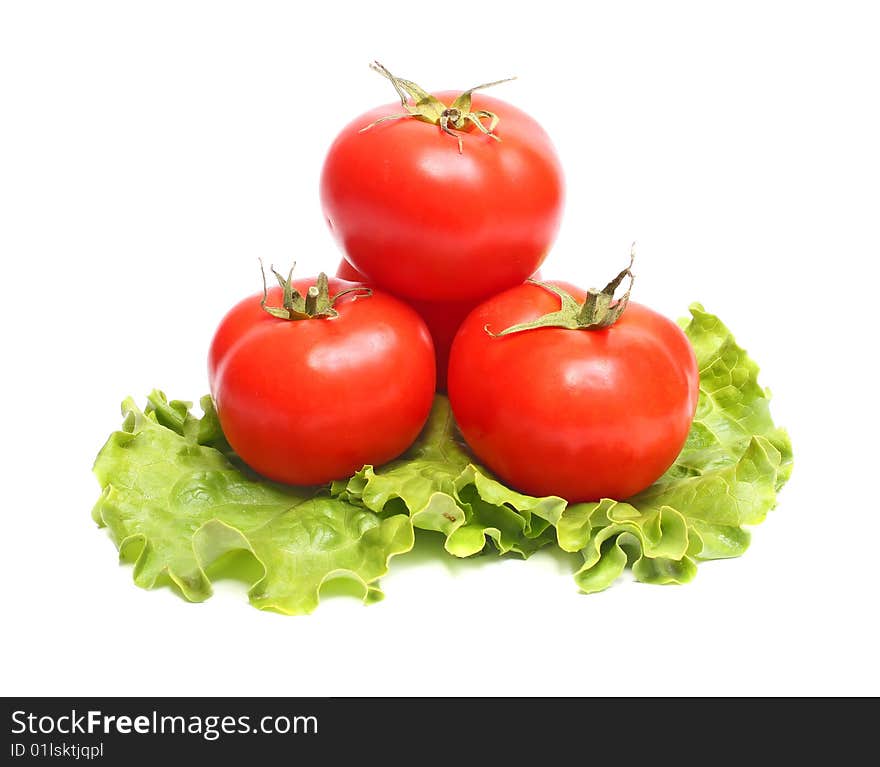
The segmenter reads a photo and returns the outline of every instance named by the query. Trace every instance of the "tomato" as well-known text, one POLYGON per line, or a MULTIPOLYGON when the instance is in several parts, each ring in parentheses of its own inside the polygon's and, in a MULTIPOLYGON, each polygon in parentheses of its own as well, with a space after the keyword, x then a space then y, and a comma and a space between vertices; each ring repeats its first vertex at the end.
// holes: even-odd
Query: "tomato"
MULTIPOLYGON (((349 476, 366 464, 381 464, 398 456, 413 442, 427 419, 433 401, 435 374, 433 345, 426 325, 412 308, 390 295, 332 278, 319 292, 317 316, 287 320, 262 310, 262 294, 250 296, 231 309, 221 321, 210 346, 208 365, 210 386, 223 432, 240 458, 263 476, 284 483, 311 485, 349 476), (350 289, 355 291, 340 296, 329 309, 329 297, 350 289)), ((282 287, 273 287, 266 295, 266 306, 282 307, 282 287)), ((317 280, 293 280, 289 285, 304 297, 317 280)))
MULTIPOLYGON (((396 295, 424 301, 478 300, 522 282, 539 268, 555 238, 563 208, 563 178, 557 155, 546 133, 533 118, 502 100, 474 93, 470 105, 473 114, 482 115, 481 130, 470 120, 452 136, 437 125, 412 116, 375 122, 415 106, 385 105, 355 118, 337 137, 327 153, 319 188, 325 217, 347 260, 374 284, 396 295), (487 135, 492 119, 487 114, 498 116, 497 126, 487 135)), ((439 109, 456 98, 451 91, 433 95, 439 109)))
POLYGON ((684 445, 696 408, 699 382, 694 353, 686 336, 675 323, 646 307, 630 301, 614 324, 598 329, 569 329, 565 327, 538 327, 504 335, 497 334, 521 323, 532 323, 548 313, 564 311, 566 306, 552 288, 565 291, 578 302, 586 300, 586 292, 565 283, 551 281, 549 289, 536 284, 519 285, 488 300, 471 313, 460 328, 452 346, 448 382, 450 402, 461 433, 478 458, 504 481, 524 492, 536 496, 559 495, 572 502, 627 498, 649 486, 672 464, 684 445))

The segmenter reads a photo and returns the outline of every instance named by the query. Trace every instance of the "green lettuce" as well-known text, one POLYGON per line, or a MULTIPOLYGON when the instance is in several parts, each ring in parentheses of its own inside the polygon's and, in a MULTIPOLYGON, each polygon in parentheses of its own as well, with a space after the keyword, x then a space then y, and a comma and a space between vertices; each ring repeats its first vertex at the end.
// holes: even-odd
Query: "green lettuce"
POLYGON ((472 462, 472 458, 457 432, 447 398, 438 394, 427 423, 418 440, 402 457, 377 469, 368 465, 348 480, 334 482, 331 487, 332 494, 380 514, 407 513, 416 528, 440 532, 445 536, 445 549, 457 557, 466 557, 482 551, 490 539, 499 553, 513 552, 524 557, 555 539, 554 527, 567 503, 559 497, 535 498, 517 493, 492 478, 488 472, 472 462))
POLYGON ((210 397, 201 399, 202 417, 193 416, 190 403, 167 399, 161 392, 152 392, 143 411, 129 399, 123 403, 124 423, 99 452, 94 468, 103 492, 92 514, 99 525, 107 527, 124 560, 134 562, 134 582, 147 589, 171 581, 188 600, 201 602, 211 594, 211 580, 233 570, 234 554, 248 557, 258 566, 248 594, 253 605, 293 615, 314 610, 323 584, 335 578, 347 578, 366 603, 382 597, 376 582, 387 570, 390 558, 411 550, 416 529, 442 533, 448 554, 465 558, 492 547, 497 553, 524 556, 553 543, 583 560, 574 575, 579 589, 589 593, 609 587, 628 566, 637 580, 650 583, 684 583, 694 578, 698 561, 739 556, 748 548, 750 527, 763 520, 791 472, 792 454, 789 436, 770 419, 768 393, 757 384, 758 368, 719 320, 695 303, 683 327, 695 350, 700 372, 700 395, 696 416, 683 450, 673 466, 648 489, 631 498, 569 505, 559 497, 534 498, 509 489, 475 461, 457 432, 447 398, 438 396, 421 436, 401 458, 379 467, 367 466, 348 479, 317 488, 294 488, 271 483, 253 474, 236 456, 223 437, 210 397))
POLYGON ((189 414, 190 402, 168 401, 161 392, 153 392, 143 412, 129 399, 123 403, 123 430, 113 433, 96 458, 94 469, 103 491, 92 513, 97 524, 107 527, 124 560, 134 562, 134 582, 147 589, 170 580, 189 601, 202 601, 212 594, 207 572, 213 564, 218 575, 236 551, 254 558, 262 574, 250 585, 249 598, 255 606, 288 614, 308 613, 316 606, 322 585, 333 578, 351 579, 365 602, 375 601, 383 596, 374 582, 387 571, 389 558, 413 548, 413 526, 406 515, 389 515, 384 518, 319 490, 285 487, 255 478, 230 458, 209 398, 201 400, 206 415, 200 419, 189 414))

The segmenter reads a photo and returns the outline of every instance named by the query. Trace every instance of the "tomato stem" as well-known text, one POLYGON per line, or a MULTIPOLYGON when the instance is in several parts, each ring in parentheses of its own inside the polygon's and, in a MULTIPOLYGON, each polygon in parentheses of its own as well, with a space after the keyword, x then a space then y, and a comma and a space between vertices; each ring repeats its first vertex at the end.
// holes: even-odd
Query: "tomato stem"
POLYGON ((385 116, 362 128, 359 132, 364 132, 381 123, 410 117, 439 126, 442 131, 457 140, 459 153, 464 153, 461 135, 455 131, 463 132, 473 125, 484 134, 497 141, 502 140, 494 131, 500 119, 495 113, 487 110, 472 110, 472 95, 474 91, 490 87, 517 79, 512 77, 477 85, 463 92, 448 106, 413 82, 394 76, 388 69, 375 60, 369 67, 389 80, 397 92, 405 112, 385 116), (488 121, 488 127, 482 123, 484 119, 488 121))
POLYGON ((311 286, 308 290, 306 294, 304 303, 305 313, 310 316, 314 316, 317 310, 317 304, 320 293, 318 288, 315 286, 311 286))
POLYGON ((527 281, 553 293, 560 297, 560 309, 542 316, 533 321, 514 325, 498 333, 493 333, 487 325, 484 329, 490 336, 499 337, 542 327, 556 327, 574 330, 595 330, 610 327, 621 317, 627 307, 634 282, 634 276, 632 269, 635 253, 635 242, 631 247, 629 265, 624 269, 600 291, 593 289, 588 290, 584 302, 580 305, 572 295, 553 284, 531 280, 527 281), (614 301, 614 294, 627 276, 629 281, 626 291, 618 300, 614 301))
POLYGON ((286 278, 270 265, 270 269, 282 289, 282 307, 268 306, 268 289, 265 271, 261 258, 260 262, 263 284, 263 294, 260 307, 274 317, 286 320, 325 319, 333 318, 339 316, 334 306, 342 296, 354 293, 356 297, 372 295, 372 289, 361 285, 343 290, 331 297, 329 293, 329 280, 325 272, 321 272, 316 279, 316 283, 308 288, 304 297, 293 285, 292 278, 294 267, 290 269, 286 278))

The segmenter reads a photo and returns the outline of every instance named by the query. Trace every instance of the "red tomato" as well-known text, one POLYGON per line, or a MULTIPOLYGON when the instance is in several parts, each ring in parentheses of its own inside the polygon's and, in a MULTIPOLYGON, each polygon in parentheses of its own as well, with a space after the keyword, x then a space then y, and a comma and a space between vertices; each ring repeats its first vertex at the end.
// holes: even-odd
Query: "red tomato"
MULTIPOLYGON (((326 157, 321 179, 321 202, 329 226, 351 264, 375 284, 397 295, 424 301, 478 300, 524 281, 541 265, 557 233, 563 206, 563 178, 557 155, 547 135, 537 122, 522 111, 498 99, 475 92, 472 104, 473 112, 487 110, 497 115, 496 140, 469 123, 465 130, 454 132, 463 139, 461 153, 457 140, 435 125, 410 116, 370 125, 403 109, 399 103, 379 107, 356 118, 337 136, 326 157)), ((434 95, 445 104, 451 104, 457 94, 445 91, 434 95)))
MULTIPOLYGON (((261 307, 261 293, 245 299, 229 311, 218 327, 209 352, 209 381, 222 429, 233 449, 248 465, 271 480, 310 486, 349 476, 366 464, 381 464, 398 456, 413 442, 427 419, 433 400, 435 375, 433 346, 427 327, 413 309, 391 296, 375 289, 371 295, 348 294, 334 304, 338 316, 288 320, 269 315, 261 307)), ((267 292, 268 306, 282 306, 282 289, 276 286, 267 292)), ((329 296, 357 286, 332 278, 329 283, 329 296)), ((294 280, 291 285, 304 296, 315 279, 294 280)))
MULTIPOLYGON (((676 324, 642 305, 631 302, 611 327, 590 330, 541 327, 494 338, 486 329, 496 334, 519 323, 526 323, 560 309, 560 297, 539 285, 523 284, 489 299, 468 316, 457 334, 451 352, 448 383, 451 406, 462 435, 479 459, 502 479, 523 492, 537 496, 559 495, 574 503, 609 498, 624 499, 648 487, 674 462, 685 441, 697 404, 699 380, 694 353, 686 336, 676 324)), ((552 282, 580 302, 586 298, 585 292, 568 284, 552 282)))

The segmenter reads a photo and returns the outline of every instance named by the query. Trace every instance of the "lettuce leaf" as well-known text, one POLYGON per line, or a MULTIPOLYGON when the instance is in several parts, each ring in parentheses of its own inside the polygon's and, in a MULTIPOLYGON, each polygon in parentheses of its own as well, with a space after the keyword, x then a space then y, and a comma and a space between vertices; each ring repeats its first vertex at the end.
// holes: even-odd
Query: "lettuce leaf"
POLYGON ((123 430, 113 433, 99 453, 93 468, 103 490, 92 514, 98 525, 107 527, 124 561, 133 561, 135 584, 148 589, 170 580, 189 601, 202 601, 212 594, 207 569, 221 578, 233 552, 243 552, 254 559, 262 574, 250 585, 250 602, 260 608, 291 614, 308 613, 316 607, 322 585, 333 578, 351 579, 365 602, 375 601, 383 596, 374 581, 387 571, 389 558, 413 548, 413 526, 406 515, 390 515, 385 518, 311 488, 284 487, 253 477, 231 461, 209 398, 201 400, 205 415, 201 420, 189 413, 190 403, 167 400, 161 392, 152 392, 146 409, 141 412, 130 398, 123 403, 123 430))
POLYGON ((315 609, 322 585, 333 578, 348 578, 366 603, 382 598, 375 581, 387 571, 391 557, 411 550, 416 529, 443 533, 447 553, 463 558, 488 549, 525 557, 552 542, 583 559, 575 574, 576 585, 587 594, 608 588, 628 566, 637 580, 650 583, 686 583, 695 576, 698 561, 740 556, 750 543, 749 527, 763 521, 791 473, 792 449, 786 432, 774 425, 769 410, 769 393, 758 385, 758 368, 719 319, 693 303, 690 320, 681 323, 694 348, 700 372, 700 394, 696 416, 684 448, 673 466, 650 488, 631 498, 568 505, 559 497, 533 498, 508 488, 475 462, 456 429, 447 398, 438 396, 422 434, 401 458, 379 467, 366 466, 352 477, 318 488, 294 488, 271 483, 253 474, 236 456, 224 438, 210 397, 201 398, 202 418, 192 415, 190 403, 168 399, 154 390, 142 412, 130 398, 123 403, 124 427, 111 436, 96 458, 95 471, 103 491, 92 515, 99 525, 107 527, 124 560, 134 562, 134 581, 145 589, 170 581, 190 601, 201 601, 211 594, 210 578, 227 574, 236 553, 252 559, 259 574, 250 583, 249 600, 257 607, 295 615, 315 609))
POLYGON ((379 468, 366 466, 349 480, 333 482, 330 494, 382 514, 407 513, 417 529, 436 531, 446 536, 445 549, 454 556, 465 557, 481 552, 490 539, 499 553, 513 552, 524 557, 555 539, 553 527, 567 504, 559 497, 534 498, 517 493, 493 479, 489 473, 472 462, 472 458, 457 432, 447 398, 438 394, 427 423, 417 441, 402 457, 379 468))

